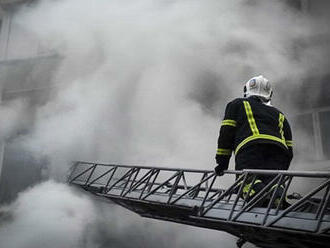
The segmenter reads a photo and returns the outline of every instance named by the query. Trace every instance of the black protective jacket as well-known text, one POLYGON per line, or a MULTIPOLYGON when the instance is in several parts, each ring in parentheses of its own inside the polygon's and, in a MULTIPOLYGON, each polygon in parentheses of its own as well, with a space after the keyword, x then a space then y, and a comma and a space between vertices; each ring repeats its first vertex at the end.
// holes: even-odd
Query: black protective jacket
POLYGON ((252 96, 248 98, 238 98, 227 104, 224 118, 221 124, 220 132, 218 142, 218 146, 216 158, 217 163, 220 164, 223 169, 227 169, 232 152, 236 155, 250 145, 263 143, 275 145, 283 149, 279 149, 288 156, 290 162, 293 156, 292 149, 292 135, 289 123, 283 114, 277 109, 275 107, 264 104, 261 99, 255 96, 252 96))

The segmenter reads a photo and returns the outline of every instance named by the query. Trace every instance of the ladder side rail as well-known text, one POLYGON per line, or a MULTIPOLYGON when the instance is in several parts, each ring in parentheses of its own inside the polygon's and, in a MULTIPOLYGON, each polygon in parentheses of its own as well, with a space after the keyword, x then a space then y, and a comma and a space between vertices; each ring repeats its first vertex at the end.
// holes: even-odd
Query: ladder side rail
POLYGON ((182 173, 182 177, 181 177, 183 182, 183 186, 186 191, 188 187, 187 184, 185 176, 185 171, 181 171, 184 173, 182 173))
MULTIPOLYGON (((245 172, 241 171, 225 171, 224 170, 225 174, 229 174, 242 175, 240 176, 244 175, 245 172)), ((224 191, 223 189, 219 189, 221 190, 216 190, 214 194, 210 196, 211 197, 207 200, 211 200, 212 199, 220 193, 224 191)), ((239 176, 234 183, 235 183, 242 180, 241 176, 240 178, 239 176)), ((212 189, 211 191, 213 192, 212 189)))
MULTIPOLYGON (((97 163, 81 162, 77 161, 73 166, 69 179, 69 183, 81 185, 81 183, 75 182, 79 177, 89 174, 85 180, 84 185, 90 186, 98 180, 112 172, 105 188, 106 190, 115 173, 117 168, 130 168, 127 172, 112 185, 106 193, 108 192, 121 182, 123 183, 121 196, 125 196, 129 193, 135 190, 147 180, 145 187, 149 187, 149 191, 147 195, 143 197, 143 201, 149 196, 154 193, 169 182, 173 179, 176 178, 174 185, 170 185, 168 204, 174 204, 188 194, 194 193, 194 197, 198 196, 203 183, 208 183, 212 176, 204 176, 213 171, 204 170, 178 169, 162 167, 151 167, 141 166, 137 167, 125 165, 113 165, 97 163), (186 176, 186 172, 194 172, 203 173, 201 181, 193 186, 187 185, 186 176), (157 185, 155 173, 159 174, 160 171, 175 171, 176 173, 164 182, 160 183, 157 187, 151 190, 154 185, 157 185), (112 168, 106 171, 91 181, 92 177, 100 166, 112 166, 112 168), (150 174, 141 180, 135 181, 142 167, 143 168, 149 169, 150 174), (74 174, 80 166, 87 166, 90 168, 85 169, 77 175, 74 174), (185 191, 173 200, 173 197, 176 193, 178 189, 184 189, 185 191), (183 185, 178 184, 183 177, 183 185), (153 177, 153 182, 150 184, 149 182, 153 177), (156 171, 151 171, 155 168, 159 169, 156 171)), ((305 172, 295 171, 252 170, 243 170, 244 173, 259 175, 273 175, 277 174, 278 185, 276 186, 275 191, 272 191, 272 196, 268 204, 263 222, 266 225, 272 225, 278 221, 277 217, 273 222, 267 223, 271 207, 275 199, 275 194, 279 189, 279 185, 285 183, 284 193, 281 195, 280 202, 276 209, 275 215, 278 215, 280 205, 284 200, 288 189, 294 177, 325 178, 330 178, 330 172, 315 172, 309 171, 305 172)), ((237 186, 237 181, 227 190, 217 190, 209 199, 208 197, 213 188, 216 178, 215 176, 212 186, 206 189, 206 194, 200 207, 204 207, 206 201, 217 197, 202 213, 205 214, 220 201, 230 193, 231 197, 234 191, 233 189, 237 186)), ((289 212, 294 210, 300 207, 315 194, 325 188, 330 179, 310 193, 288 208, 281 213, 281 218, 289 212)), ((254 204, 266 197, 260 193, 267 191, 264 188, 242 209, 232 220, 236 220, 242 212, 251 210, 256 204, 254 204)), ((329 198, 326 192, 318 206, 315 216, 315 220, 318 220, 320 226, 326 207, 326 202, 329 198)), ((233 204, 230 214, 231 218, 237 206, 239 198, 242 192, 241 186, 233 204)), ((242 174, 242 171, 226 171, 225 174, 242 174)), ((230 196, 227 200, 227 202, 231 200, 230 196)), ((266 185, 270 186, 273 182, 266 185)), ((327 192, 330 191, 327 187, 327 192)))
POLYGON ((146 172, 139 180, 135 182, 135 184, 131 186, 130 190, 126 192, 123 196, 125 197, 128 193, 130 193, 135 190, 141 185, 149 178, 147 177, 153 174, 155 170, 153 169, 148 169, 150 170, 146 172))
MULTIPOLYGON (((241 195, 246 182, 247 181, 249 177, 249 173, 248 172, 244 175, 244 179, 240 186, 239 191, 237 192, 235 200, 228 217, 227 220, 231 220, 236 206, 240 196, 241 195)), ((248 195, 249 195, 256 180, 256 175, 253 175, 252 185, 249 189, 248 191, 248 195)))
POLYGON ((113 177, 116 172, 118 167, 116 166, 115 166, 111 169, 112 171, 112 172, 106 184, 104 189, 104 193, 107 194, 108 190, 108 187, 113 177))
MULTIPOLYGON (((160 170, 156 170, 158 171, 156 172, 152 181, 149 185, 147 191, 149 193, 154 185, 157 185, 156 180, 157 179, 160 172, 160 170)), ((152 178, 151 176, 150 180, 152 178)), ((149 179, 149 181, 148 184, 150 181, 149 179)))
POLYGON ((326 198, 328 197, 326 197, 328 193, 330 185, 326 188, 325 196, 324 194, 324 196, 319 204, 318 208, 316 212, 315 219, 319 219, 319 217, 322 212, 324 203, 326 202, 326 198))
POLYGON ((120 196, 123 196, 124 193, 128 184, 129 184, 131 178, 134 173, 136 174, 136 172, 137 172, 141 169, 134 167, 136 168, 133 168, 131 173, 129 174, 128 178, 125 183, 120 194, 120 196))
POLYGON ((121 182, 126 178, 133 172, 134 168, 134 167, 130 169, 126 172, 126 173, 113 184, 110 186, 106 193, 110 192, 110 190, 112 190, 117 184, 121 182))
MULTIPOLYGON (((131 165, 114 164, 110 163, 109 164, 103 163, 96 163, 96 164, 104 166, 116 166, 124 168, 129 168, 138 167, 142 169, 153 169, 151 168, 159 169, 163 171, 175 171, 175 172, 179 171, 183 171, 197 173, 202 173, 206 172, 210 173, 214 171, 212 170, 202 170, 186 168, 181 168, 163 167, 153 167, 149 166, 131 165)), ((84 164, 95 164, 95 162, 89 162, 81 161, 77 161, 77 163, 84 164)), ((235 171, 230 171, 233 172, 235 171)))
POLYGON ((269 227, 273 225, 274 224, 288 213, 299 207, 303 204, 314 195, 320 191, 325 187, 329 185, 330 181, 330 179, 328 179, 320 185, 305 196, 295 203, 283 211, 278 217, 271 221, 265 224, 266 227, 269 227))
POLYGON ((70 183, 73 183, 75 180, 89 171, 92 170, 93 166, 92 166, 88 168, 87 169, 80 173, 71 180, 70 183))
POLYGON ((145 196, 141 199, 144 200, 148 197, 156 192, 158 192, 156 191, 165 185, 170 181, 179 175, 181 173, 178 171, 168 179, 159 185, 145 196))
POLYGON ((88 183, 93 174, 95 170, 97 165, 95 164, 94 164, 92 169, 85 183, 85 186, 89 184, 88 183))
POLYGON ((275 214, 275 215, 279 215, 278 214, 280 210, 280 207, 286 197, 287 193, 288 190, 291 185, 293 178, 293 176, 285 176, 287 177, 285 181, 284 180, 285 186, 284 191, 282 195, 281 196, 279 204, 276 209, 275 214))
POLYGON ((134 178, 132 180, 131 184, 129 188, 129 192, 131 190, 134 184, 134 182, 135 182, 137 177, 140 172, 141 169, 139 168, 137 168, 137 172, 135 174, 134 178))
MULTIPOLYGON (((280 186, 281 186, 284 181, 283 178, 285 177, 282 173, 279 178, 277 182, 277 186, 275 183, 276 186, 272 194, 271 198, 268 203, 266 211, 263 219, 262 224, 263 225, 265 224, 267 219, 268 219, 269 213, 271 208, 274 203, 276 195, 280 186)), ((283 191, 281 195, 281 196, 283 195, 283 191)))
POLYGON ((114 170, 114 167, 110 169, 105 172, 90 182, 89 182, 88 186, 89 186, 98 180, 105 176, 113 170, 114 170))
MULTIPOLYGON (((233 194, 235 193, 233 189, 228 196, 226 202, 227 203, 229 203, 231 198, 232 198, 233 194)), ((245 174, 243 172, 243 174, 241 176, 245 174)), ((240 185, 239 183, 238 185, 240 185)), ((236 198, 235 197, 235 199, 236 199, 236 198)))
POLYGON ((247 178, 247 174, 245 174, 244 177, 240 178, 232 185, 226 190, 221 193, 212 203, 208 205, 204 211, 202 212, 202 216, 203 216, 211 209, 229 193, 233 190, 238 186, 240 181, 243 180, 245 182, 247 178))
POLYGON ((213 194, 207 199, 205 200, 211 200, 215 197, 225 191, 223 190, 225 189, 219 189, 215 191, 212 191, 210 188, 210 192, 214 192, 214 194, 213 194))
MULTIPOLYGON (((195 185, 190 186, 187 184, 185 172, 186 174, 187 172, 182 170, 178 170, 178 172, 182 172, 181 179, 183 180, 183 184, 179 184, 180 181, 179 180, 175 187, 176 191, 179 189, 188 190, 192 188, 192 187, 196 188, 195 185)), ((149 183, 149 182, 147 183, 149 188, 147 191, 150 192, 151 188, 155 185, 159 185, 163 183, 157 183, 156 180, 158 175, 160 171, 167 171, 165 170, 159 170, 154 172, 158 172, 156 173, 158 174, 154 176, 153 181, 154 182, 149 183)), ((139 180, 135 182, 135 180, 133 180, 136 184, 132 186, 132 190, 130 190, 130 192, 136 189, 139 186, 147 180, 146 175, 145 176, 144 181, 139 180)), ((170 185, 171 189, 173 186, 174 185, 170 185)), ((127 195, 128 192, 127 192, 123 195, 127 195)), ((195 173, 197 172, 192 172, 195 173)), ((207 173, 202 173, 205 174, 207 173)), ((130 178, 129 180, 131 181, 130 178)), ((156 166, 155 168, 157 168, 156 166)), ((150 169, 152 169, 151 167, 150 169)), ((168 184, 167 186, 169 186, 168 184)))
MULTIPOLYGON (((191 196, 192 196, 192 199, 196 199, 194 198, 198 197, 199 194, 201 190, 201 185, 203 185, 199 183, 197 184, 198 185, 196 189, 195 188, 195 192, 193 192, 191 196)), ((200 179, 200 183, 201 182, 208 176, 207 173, 203 173, 202 178, 200 179)), ((196 185, 194 186, 192 187, 195 187, 196 185)), ((189 187, 188 188, 189 190, 189 187)))
MULTIPOLYGON (((125 179, 127 180, 123 180, 123 182, 116 187, 121 189, 125 188, 126 192, 123 193, 123 196, 125 196, 129 193, 133 192, 134 184, 133 187, 131 185, 137 182, 140 182, 140 180, 136 181, 135 175, 136 177, 137 168, 134 168, 130 175, 127 175, 127 177, 125 179), (130 184, 130 186, 128 187, 126 186, 130 184), (126 179, 127 178, 128 177, 128 179, 126 179), (132 178, 133 176, 133 180, 132 178)), ((155 184, 157 184, 156 182, 155 184)), ((135 190, 137 190, 136 188, 135 190)))
POLYGON ((180 180, 183 176, 183 171, 180 171, 177 177, 176 178, 175 182, 172 186, 169 196, 167 203, 168 204, 170 203, 173 196, 176 192, 177 190, 177 186, 180 180))
MULTIPOLYGON (((247 196, 249 196, 252 190, 253 186, 254 185, 257 178, 257 175, 255 174, 254 173, 253 178, 251 183, 251 187, 249 187, 249 189, 247 193, 247 196)), ((245 205, 246 203, 247 205, 247 197, 243 197, 244 199, 243 204, 243 208, 245 205)))
POLYGON ((330 172, 326 171, 299 171, 279 170, 269 170, 249 169, 244 169, 243 172, 249 172, 253 174, 262 175, 277 175, 281 174, 289 176, 300 177, 305 177, 314 178, 312 177, 319 178, 330 178, 330 172))
MULTIPOLYGON (((148 188, 150 180, 151 180, 152 176, 156 175, 154 174, 158 175, 160 170, 154 170, 154 172, 149 175, 151 176, 148 176, 146 183, 143 188, 141 193, 140 194, 139 199, 142 199, 142 197, 146 189, 148 188)), ((151 186, 152 186, 154 182, 150 185, 151 186)), ((146 191, 149 192, 151 191, 146 191)))
POLYGON ((70 183, 71 181, 71 177, 73 176, 76 169, 79 163, 77 162, 73 162, 72 166, 69 168, 68 172, 68 176, 66 181, 70 183))
MULTIPOLYGON (((266 175, 271 174, 275 175, 280 174, 297 176, 302 177, 319 177, 330 178, 330 172, 328 171, 301 171, 279 170, 270 170, 248 169, 244 169, 243 171, 227 170, 224 172, 227 174, 242 174, 242 172, 248 172, 256 174, 262 174, 266 175)), ((181 170, 187 172, 207 173, 211 173, 215 171, 211 170, 202 170, 194 169, 182 168, 160 167, 141 166, 135 165, 123 165, 113 164, 99 163, 82 161, 78 161, 74 163, 80 164, 84 164, 91 165, 95 164, 105 166, 116 166, 124 168, 127 168, 138 167, 142 169, 149 169, 156 168, 161 170, 172 171, 176 171, 181 170)))
POLYGON ((251 205, 248 206, 247 204, 244 211, 249 211, 254 207, 262 200, 271 193, 268 190, 272 188, 277 180, 283 175, 280 174, 275 177, 274 177, 272 181, 271 181, 259 192, 260 194, 259 196, 258 193, 252 198, 250 202, 246 203, 251 205), (252 201, 252 205, 251 203, 252 201))
POLYGON ((318 217, 318 221, 317 226, 315 230, 316 233, 322 233, 323 231, 324 230, 319 230, 321 226, 321 223, 325 214, 325 209, 326 209, 329 202, 330 196, 330 183, 327 187, 326 192, 322 200, 324 199, 320 205, 321 206, 322 204, 322 208, 320 212, 317 212, 316 216, 319 215, 318 217))
POLYGON ((251 210, 258 202, 264 198, 265 193, 271 188, 274 183, 280 177, 280 173, 259 192, 241 209, 232 219, 232 221, 238 220, 236 219, 244 212, 251 210))
MULTIPOLYGON (((170 204, 174 204, 181 199, 186 195, 192 192, 196 189, 200 188, 201 184, 205 183, 208 180, 215 175, 213 174, 211 174, 211 175, 207 177, 200 182, 196 185, 189 189, 185 192, 182 194, 177 198, 171 202, 170 203, 170 204)), ((211 188, 208 188, 208 192, 210 189, 211 188)))
POLYGON ((217 177, 218 176, 214 173, 210 175, 212 176, 210 177, 213 177, 212 181, 209 187, 208 188, 203 200, 201 204, 198 212, 201 217, 203 214, 204 206, 210 192, 214 184, 217 177))

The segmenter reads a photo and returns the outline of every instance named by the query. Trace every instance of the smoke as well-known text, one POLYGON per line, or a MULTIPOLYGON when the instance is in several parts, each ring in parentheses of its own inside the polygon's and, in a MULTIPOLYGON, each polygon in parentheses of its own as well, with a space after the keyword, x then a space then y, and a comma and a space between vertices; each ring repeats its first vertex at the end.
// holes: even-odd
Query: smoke
POLYGON ((92 224, 85 233, 90 236, 85 240, 93 243, 97 247, 103 248, 110 247, 154 247, 156 246, 161 248, 172 247, 200 247, 207 246, 212 248, 219 247, 234 247, 232 237, 228 234, 219 233, 218 231, 204 229, 173 223, 153 221, 153 220, 143 219, 135 214, 117 206, 112 206, 109 212, 109 205, 107 202, 104 206, 100 205, 98 210, 102 213, 98 215, 98 219, 93 226, 92 224))
MULTIPOLYGON (((16 21, 40 38, 42 44, 61 54, 65 58, 53 81, 60 84, 56 98, 39 109, 35 127, 29 138, 25 137, 24 143, 37 154, 46 153, 54 164, 53 169, 60 170, 62 164, 75 159, 88 159, 129 163, 186 167, 212 168, 219 117, 227 100, 241 95, 242 85, 251 76, 262 73, 276 83, 288 78, 297 81, 305 76, 307 66, 294 59, 294 54, 290 50, 295 41, 310 35, 306 18, 288 10, 281 4, 262 0, 258 4, 239 1, 227 3, 213 0, 203 1, 100 1, 94 2, 77 0, 63 1, 43 1, 32 8, 24 8, 16 21)), ((293 87, 287 83, 286 88, 293 87)))
MULTIPOLYGON (((263 74, 274 82, 275 89, 283 87, 288 92, 299 84, 314 67, 315 61, 319 60, 319 51, 310 51, 299 53, 298 59, 293 48, 297 41, 306 39, 313 34, 312 23, 309 18, 289 9, 279 1, 253 1, 183 0, 179 1, 151 0, 100 0, 96 1, 82 0, 44 0, 34 5, 23 7, 13 22, 37 37, 42 46, 61 55, 62 61, 51 82, 58 86, 52 99, 37 109, 34 125, 27 134, 15 140, 38 158, 47 157, 49 161, 51 177, 63 180, 72 160, 83 160, 141 164, 152 166, 182 167, 212 169, 220 120, 226 102, 241 95, 242 85, 252 76, 263 74), (306 61, 306 56, 312 59, 306 61)), ((95 211, 86 198, 74 194, 63 185, 51 182, 37 186, 21 195, 15 203, 8 208, 14 219, 0 228, 1 241, 9 247, 23 247, 24 238, 14 239, 12 235, 28 235, 27 240, 32 240, 30 247, 42 247, 48 238, 54 241, 63 234, 62 243, 55 247, 75 247, 81 245, 81 236, 90 221, 100 227, 100 222, 95 211), (27 230, 26 226, 37 218, 38 211, 29 212, 31 208, 44 211, 38 227, 27 230), (38 232, 43 231, 40 239, 28 239, 38 232), (50 197, 53 190, 58 198, 56 202, 50 197), (74 235, 67 237, 66 233, 72 231, 74 235), (48 216, 57 222, 48 221, 48 216)), ((105 229, 99 239, 111 236, 112 230, 105 229)), ((93 244, 88 245, 89 239, 85 240, 86 245, 92 248, 98 233, 94 233, 91 238, 93 244)), ((275 102, 281 103, 282 98, 275 95, 275 102)), ((119 233, 128 233, 127 228, 123 228, 119 233)), ((122 243, 117 247, 131 247, 122 243)))
POLYGON ((20 129, 25 126, 28 118, 26 115, 26 110, 27 110, 24 99, 16 99, 18 100, 13 100, 1 105, 0 108, 0 117, 1 115, 0 124, 0 142, 6 139, 9 139, 16 136, 16 131, 20 129))
POLYGON ((68 248, 77 247, 83 238, 82 235, 86 227, 95 220, 95 209, 90 199, 86 196, 73 191, 73 189, 66 185, 49 181, 27 190, 19 195, 18 199, 10 206, 0 208, 0 214, 1 218, 0 227, 1 246, 11 248, 59 247, 68 248))
POLYGON ((165 222, 160 225, 155 221, 147 221, 126 210, 116 206, 109 207, 109 202, 94 205, 91 199, 85 194, 75 191, 72 187, 52 181, 48 181, 40 184, 21 193, 17 201, 8 206, 0 207, 0 230, 1 246, 9 248, 29 248, 44 247, 51 248, 56 247, 71 248, 80 247, 85 248, 154 247, 156 243, 159 248, 172 247, 191 247, 189 240, 193 239, 195 248, 206 244, 210 247, 219 247, 218 242, 228 248, 232 242, 230 235, 223 235, 219 236, 217 231, 210 231, 177 224, 169 224, 165 222), (200 238, 194 239, 190 236, 195 235, 200 238))

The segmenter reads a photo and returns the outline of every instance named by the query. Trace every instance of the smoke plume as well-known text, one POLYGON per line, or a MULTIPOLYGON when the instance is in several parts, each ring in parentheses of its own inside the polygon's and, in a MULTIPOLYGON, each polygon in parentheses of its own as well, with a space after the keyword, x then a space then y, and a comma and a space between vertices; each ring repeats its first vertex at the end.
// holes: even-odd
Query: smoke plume
MULTIPOLYGON (((228 3, 213 0, 203 1, 102 1, 95 2, 76 0, 62 1, 42 1, 39 5, 23 9, 17 21, 40 39, 42 44, 61 54, 65 58, 52 81, 61 85, 54 99, 39 109, 35 128, 24 141, 35 154, 46 153, 54 164, 53 169, 59 171, 62 164, 74 159, 87 159, 118 162, 187 167, 212 168, 219 119, 227 100, 241 95, 242 85, 249 78, 262 72, 276 84, 289 78, 295 83, 304 77, 309 68, 305 61, 296 60, 291 49, 294 42, 310 35, 309 22, 297 12, 290 12, 283 4, 266 1, 249 2, 239 1, 228 3)), ((289 90, 294 83, 284 83, 289 90)))
MULTIPOLYGON (((300 83, 319 61, 320 51, 299 52, 298 58, 293 48, 297 41, 308 39, 313 33, 314 21, 299 12, 290 9, 280 1, 254 1, 184 0, 179 1, 153 0, 97 0, 45 0, 21 9, 14 22, 34 35, 43 46, 63 57, 51 83, 57 86, 48 102, 38 108, 33 126, 26 135, 18 137, 15 142, 25 147, 36 157, 48 157, 51 177, 63 181, 71 161, 84 160, 160 166, 213 169, 217 135, 226 102, 241 95, 243 84, 251 77, 262 74, 272 81, 275 89, 283 87, 288 92, 300 83)), ((46 182, 23 193, 7 210, 11 217, 0 225, 0 242, 8 247, 81 247, 83 243, 86 247, 134 247, 122 241, 133 231, 120 220, 112 222, 113 230, 101 222, 105 214, 111 221, 116 208, 111 208, 111 214, 99 212, 85 196, 75 194, 63 184, 46 182), (117 227, 114 223, 125 226, 113 236, 117 227), (120 244, 111 246, 114 239, 120 244), (33 224, 38 219, 38 225, 33 224)), ((194 232, 184 226, 176 227, 185 233, 181 239, 171 231, 172 225, 164 224, 164 230, 154 223, 135 219, 131 221, 122 218, 138 229, 146 230, 176 247, 201 247, 197 239, 187 240, 187 233, 194 232), (146 225, 151 225, 153 230, 148 229, 146 225)), ((208 247, 219 247, 215 232, 203 231, 214 242, 208 247)), ((274 103, 289 108, 285 99, 275 94, 274 103)), ((145 245, 152 248, 160 240, 148 241, 145 235, 145 245)), ((231 247, 228 242, 220 247, 231 247)))

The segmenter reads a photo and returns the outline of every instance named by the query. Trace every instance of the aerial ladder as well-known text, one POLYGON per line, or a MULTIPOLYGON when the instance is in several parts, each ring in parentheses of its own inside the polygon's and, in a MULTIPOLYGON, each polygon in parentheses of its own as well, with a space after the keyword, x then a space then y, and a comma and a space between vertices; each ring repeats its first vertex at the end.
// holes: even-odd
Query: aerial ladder
POLYGON ((68 178, 68 182, 99 197, 106 198, 144 217, 179 223, 226 232, 238 237, 237 246, 242 247, 245 242, 250 242, 259 247, 268 248, 303 248, 330 247, 330 172, 312 172, 259 170, 225 171, 225 175, 221 177, 217 176, 213 171, 203 170, 165 168, 161 167, 130 166, 124 165, 95 163, 79 161, 74 163, 68 178), (251 198, 244 197, 243 189, 247 182, 255 182, 260 175, 272 175, 273 180, 251 198), (303 188, 308 188, 302 195, 295 192, 303 188), (274 204, 279 192, 281 192, 280 201, 274 204), (291 199, 290 204, 286 204, 287 198, 291 199), (284 190, 278 188, 284 185, 284 190))

